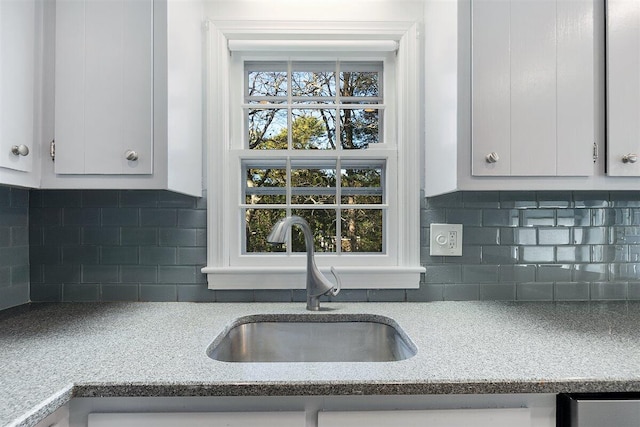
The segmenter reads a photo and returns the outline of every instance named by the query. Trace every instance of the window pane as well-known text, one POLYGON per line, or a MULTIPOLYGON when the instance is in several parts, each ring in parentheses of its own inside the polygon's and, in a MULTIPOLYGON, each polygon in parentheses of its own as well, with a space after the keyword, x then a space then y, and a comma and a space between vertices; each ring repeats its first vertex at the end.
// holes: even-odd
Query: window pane
POLYGON ((352 209, 343 209, 341 215, 342 230, 341 247, 342 252, 358 252, 381 253, 383 245, 383 219, 382 210, 352 209))
POLYGON ((286 204, 286 168, 250 168, 245 166, 245 204, 286 204))
MULTIPOLYGON (((314 250, 317 252, 335 252, 336 248, 335 244, 336 238, 336 211, 332 209, 294 209, 291 214, 297 215, 303 218, 309 223, 314 239, 314 250)), ((293 227, 292 236, 292 252, 306 252, 304 236, 299 227, 293 227)))
POLYGON ((311 149, 335 149, 335 117, 336 111, 332 109, 294 109, 292 112, 292 135, 293 148, 306 150, 311 149))
POLYGON ((326 72, 306 71, 292 71, 292 96, 297 97, 326 97, 333 98, 336 94, 336 83, 335 72, 331 71, 326 72))
POLYGON ((372 167, 347 168, 341 170, 341 203, 350 205, 359 204, 379 204, 383 203, 382 179, 382 167, 372 167))
POLYGON ((283 109, 251 109, 247 111, 249 149, 288 149, 287 134, 287 110, 283 109))
POLYGON ((253 63, 249 62, 245 64, 245 68, 247 75, 247 82, 246 95, 250 97, 253 96, 269 96, 286 97, 288 88, 287 67, 287 63, 272 63, 268 62, 262 63, 253 63))
POLYGON ((342 97, 379 97, 380 95, 379 85, 380 77, 380 73, 375 71, 345 71, 340 73, 340 92, 342 97))
POLYGON ((323 204, 336 204, 336 178, 335 161, 333 169, 303 168, 292 166, 291 174, 292 188, 292 204, 312 204, 316 205, 323 204))
POLYGON ((366 149, 369 144, 374 144, 379 142, 379 110, 372 108, 367 108, 363 109, 343 109, 340 111, 341 133, 341 144, 343 149, 366 149))
POLYGON ((286 251, 285 245, 279 244, 272 244, 267 242, 267 238, 273 226, 277 221, 286 216, 286 211, 278 209, 252 209, 245 209, 245 249, 246 253, 270 252, 282 252, 286 251))

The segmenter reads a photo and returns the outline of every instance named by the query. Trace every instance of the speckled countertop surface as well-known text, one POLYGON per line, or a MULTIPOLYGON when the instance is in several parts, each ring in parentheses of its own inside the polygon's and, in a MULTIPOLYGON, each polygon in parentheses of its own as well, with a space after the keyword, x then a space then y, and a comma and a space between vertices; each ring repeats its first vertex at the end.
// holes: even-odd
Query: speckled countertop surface
POLYGON ((75 396, 176 396, 373 394, 512 393, 540 393, 606 391, 640 391, 640 302, 600 303, 545 303, 440 302, 436 303, 327 303, 331 314, 376 314, 390 317, 404 329, 418 348, 418 355, 404 361, 375 363, 274 363, 238 364, 214 361, 204 351, 229 322, 246 315, 263 314, 306 314, 303 303, 271 304, 169 303, 46 304, 0 313, 0 425, 32 425, 75 396))

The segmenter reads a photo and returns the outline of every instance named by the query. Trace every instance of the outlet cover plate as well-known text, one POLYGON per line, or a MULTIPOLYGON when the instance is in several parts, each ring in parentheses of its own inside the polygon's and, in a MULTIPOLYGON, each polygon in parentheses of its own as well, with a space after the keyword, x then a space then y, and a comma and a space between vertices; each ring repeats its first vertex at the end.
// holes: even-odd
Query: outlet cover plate
POLYGON ((432 223, 430 226, 430 256, 462 256, 462 246, 463 228, 462 224, 436 224, 432 223))

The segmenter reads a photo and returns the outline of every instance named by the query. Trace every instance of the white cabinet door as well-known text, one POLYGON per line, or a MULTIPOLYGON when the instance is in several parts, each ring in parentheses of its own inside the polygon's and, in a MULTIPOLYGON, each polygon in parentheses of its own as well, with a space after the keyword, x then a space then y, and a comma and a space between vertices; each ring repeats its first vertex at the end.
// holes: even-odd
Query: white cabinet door
POLYGON ((33 166, 34 134, 35 43, 35 0, 0 0, 0 167, 21 171, 31 171, 33 166))
POLYGON ((607 149, 608 153, 607 170, 609 175, 616 176, 640 176, 640 162, 636 161, 640 153, 640 2, 636 0, 607 0, 607 7, 607 120, 607 149))
POLYGON ((318 427, 394 427, 399 426, 414 427, 458 427, 463 426, 486 427, 524 427, 531 426, 531 417, 530 410, 526 408, 517 408, 513 409, 463 409, 441 410, 408 410, 386 411, 362 411, 318 412, 318 427))
POLYGON ((55 172, 59 174, 152 174, 153 159, 153 0, 57 0, 56 5, 55 117, 55 133, 56 149, 55 172))
POLYGON ((587 176, 593 173, 594 115, 594 31, 593 2, 588 0, 472 0, 472 174, 478 176, 587 176))
POLYGON ((205 426, 210 427, 306 427, 306 412, 211 412, 189 413, 94 413, 88 415, 88 427, 201 427, 205 426))

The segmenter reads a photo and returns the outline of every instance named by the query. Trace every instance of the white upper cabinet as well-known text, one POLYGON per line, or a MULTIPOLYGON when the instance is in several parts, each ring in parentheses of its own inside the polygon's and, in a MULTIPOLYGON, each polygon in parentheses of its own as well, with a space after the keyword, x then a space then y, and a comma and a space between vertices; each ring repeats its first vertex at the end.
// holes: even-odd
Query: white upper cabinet
MULTIPOLYGON (((1 0, 0 5, 0 167, 23 172, 29 172, 33 170, 35 115, 35 69, 36 9, 34 0, 1 0)), ((1 176, 0 181, 12 181, 1 176)))
POLYGON ((44 2, 43 71, 43 106, 41 188, 94 189, 164 189, 196 196, 202 196, 203 134, 203 101, 207 90, 203 80, 204 61, 202 56, 205 34, 203 2, 198 0, 57 0, 44 2), (55 139, 55 160, 49 156, 49 143, 55 139))
POLYGON ((607 0, 607 148, 608 152, 607 169, 609 176, 640 176, 640 163, 637 158, 640 154, 640 2, 635 0, 607 0))
POLYGON ((593 174, 594 120, 594 3, 587 0, 471 0, 471 23, 472 47, 471 56, 471 110, 472 174, 476 176, 587 176, 593 174))
POLYGON ((55 133, 56 149, 55 172, 59 174, 152 174, 153 168, 153 0, 58 0, 56 4, 55 61, 55 133))

